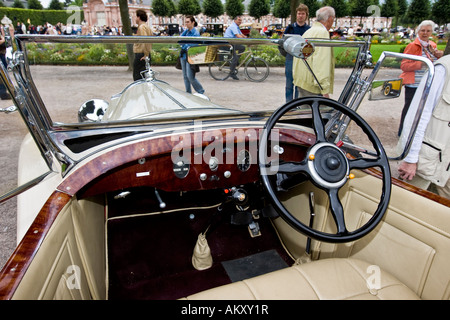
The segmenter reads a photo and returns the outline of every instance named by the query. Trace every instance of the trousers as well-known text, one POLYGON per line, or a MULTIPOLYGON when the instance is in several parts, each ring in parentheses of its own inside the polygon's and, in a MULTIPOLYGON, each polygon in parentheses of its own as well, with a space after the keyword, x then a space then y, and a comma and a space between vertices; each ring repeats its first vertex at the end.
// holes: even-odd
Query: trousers
POLYGON ((145 60, 141 60, 142 57, 144 57, 144 53, 135 53, 133 65, 133 80, 135 81, 141 79, 142 79, 141 71, 142 72, 146 70, 146 67, 145 60))
POLYGON ((294 99, 298 98, 299 94, 298 89, 293 83, 293 73, 292 69, 293 65, 293 60, 292 56, 291 58, 286 57, 285 64, 285 76, 286 80, 285 89, 285 95, 286 103, 294 99))
POLYGON ((195 91, 201 94, 203 94, 205 90, 204 89, 200 83, 195 77, 195 74, 192 69, 191 66, 186 58, 186 54, 182 54, 180 58, 180 60, 182 68, 183 77, 186 90, 186 92, 191 93, 192 93, 191 85, 193 87, 195 91))

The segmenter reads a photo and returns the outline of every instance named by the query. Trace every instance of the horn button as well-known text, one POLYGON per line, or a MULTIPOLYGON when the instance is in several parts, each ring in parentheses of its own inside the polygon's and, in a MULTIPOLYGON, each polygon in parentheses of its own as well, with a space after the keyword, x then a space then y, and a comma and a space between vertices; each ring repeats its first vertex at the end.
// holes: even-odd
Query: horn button
POLYGON ((311 149, 310 154, 314 154, 314 160, 310 161, 310 168, 312 175, 316 177, 322 183, 335 185, 336 184, 340 184, 345 182, 349 172, 348 162, 343 152, 339 148, 332 144, 326 143, 319 143, 311 149))

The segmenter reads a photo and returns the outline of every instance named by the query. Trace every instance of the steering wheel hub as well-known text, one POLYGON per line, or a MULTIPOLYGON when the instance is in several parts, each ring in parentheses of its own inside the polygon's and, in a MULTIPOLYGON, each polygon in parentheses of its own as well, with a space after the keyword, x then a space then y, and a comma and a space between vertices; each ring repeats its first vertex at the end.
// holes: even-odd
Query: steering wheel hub
POLYGON ((310 170, 311 176, 316 182, 327 188, 334 188, 342 186, 347 181, 347 177, 349 173, 349 165, 344 153, 336 146, 327 142, 321 142, 312 147, 309 153, 315 156, 309 158, 314 160, 309 160, 308 166, 310 170))

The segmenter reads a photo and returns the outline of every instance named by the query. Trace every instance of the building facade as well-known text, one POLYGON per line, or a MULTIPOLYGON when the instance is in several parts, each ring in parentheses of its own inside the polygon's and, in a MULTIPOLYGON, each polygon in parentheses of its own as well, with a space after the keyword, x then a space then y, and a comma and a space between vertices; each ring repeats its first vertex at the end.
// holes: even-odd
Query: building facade
MULTIPOLYGON (((12 7, 13 3, 14 5, 14 0, 2 0, 4 5, 7 7, 12 7)), ((20 1, 25 9, 26 8, 28 7, 27 0, 20 0, 20 1)))
MULTIPOLYGON (((112 0, 87 0, 83 5, 84 16, 86 24, 91 27, 96 26, 106 26, 119 28, 122 25, 118 1, 112 0)), ((156 17, 151 10, 151 0, 129 0, 128 4, 132 26, 136 26, 136 17, 135 12, 139 9, 143 9, 148 12, 149 17, 148 22, 149 26, 154 26, 166 23, 173 23, 184 24, 184 18, 181 14, 170 18, 166 17, 156 17)), ((344 17, 336 20, 335 26, 343 28, 346 27, 351 27, 355 28, 361 24, 363 29, 386 28, 390 28, 390 20, 383 17, 366 17, 361 19, 356 17, 344 17)), ((201 25, 208 23, 220 23, 228 25, 232 22, 232 18, 225 14, 216 19, 212 19, 202 14, 196 16, 198 24, 201 25)), ((290 17, 285 21, 270 14, 262 17, 260 22, 262 27, 275 23, 281 23, 284 25, 290 24, 290 17)), ((254 22, 254 18, 245 13, 243 16, 243 23, 250 23, 254 22)))
MULTIPOLYGON (((83 8, 85 23, 89 26, 101 26, 120 27, 122 24, 120 15, 119 4, 117 1, 111 0, 88 0, 83 4, 83 8)), ((148 12, 149 18, 148 22, 150 26, 168 23, 177 23, 181 25, 184 24, 184 19, 182 15, 178 15, 173 17, 156 17, 151 10, 151 0, 129 0, 128 6, 129 8, 131 23, 132 27, 136 25, 136 17, 135 12, 139 9, 143 9, 148 12)), ((215 23, 222 23, 226 25, 230 24, 232 20, 227 14, 223 15, 212 21, 212 19, 202 14, 196 16, 198 24, 202 25, 202 24, 214 22, 215 23)), ((281 19, 277 18, 272 15, 269 15, 261 18, 261 24, 264 26, 274 23, 281 23, 281 19)), ((243 23, 251 23, 255 19, 244 13, 243 18, 243 23)))

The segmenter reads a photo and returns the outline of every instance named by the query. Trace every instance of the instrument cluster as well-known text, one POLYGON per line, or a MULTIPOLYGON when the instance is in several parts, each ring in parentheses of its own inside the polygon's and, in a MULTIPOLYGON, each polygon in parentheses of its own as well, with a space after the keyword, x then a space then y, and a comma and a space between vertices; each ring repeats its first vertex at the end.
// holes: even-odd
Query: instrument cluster
POLYGON ((234 150, 231 148, 224 148, 219 152, 210 152, 205 148, 201 154, 195 152, 189 161, 187 156, 179 156, 174 160, 172 169, 175 176, 180 179, 185 179, 193 170, 200 181, 219 181, 223 179, 227 180, 231 178, 235 175, 249 171, 252 167, 256 169, 256 163, 257 159, 256 154, 256 150, 253 152, 246 148, 242 148, 239 150, 234 150))

